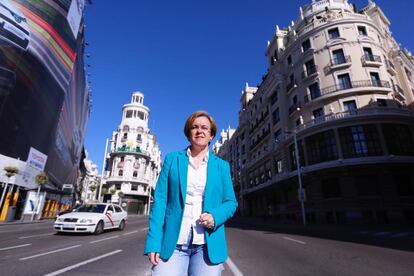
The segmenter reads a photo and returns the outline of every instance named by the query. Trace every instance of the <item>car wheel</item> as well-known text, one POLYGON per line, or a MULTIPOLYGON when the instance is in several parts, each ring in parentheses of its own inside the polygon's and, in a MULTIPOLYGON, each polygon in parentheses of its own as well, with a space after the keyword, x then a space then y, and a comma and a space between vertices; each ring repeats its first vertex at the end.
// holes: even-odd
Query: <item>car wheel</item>
POLYGON ((126 226, 125 220, 121 220, 121 221, 118 228, 121 232, 122 231, 125 229, 125 224, 126 226))
POLYGON ((97 235, 101 234, 104 230, 104 225, 103 221, 99 221, 95 229, 94 234, 97 235))

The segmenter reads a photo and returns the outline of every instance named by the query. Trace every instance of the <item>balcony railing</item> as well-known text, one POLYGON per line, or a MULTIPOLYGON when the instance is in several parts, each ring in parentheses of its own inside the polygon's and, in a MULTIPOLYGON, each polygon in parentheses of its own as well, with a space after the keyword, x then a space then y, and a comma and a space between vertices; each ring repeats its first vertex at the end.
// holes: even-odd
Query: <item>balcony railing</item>
POLYGON ((389 73, 393 74, 391 75, 396 75, 397 71, 396 73, 396 69, 393 63, 389 60, 385 60, 386 67, 389 73))
POLYGON ((357 88, 366 87, 373 87, 390 88, 390 85, 388 81, 378 80, 364 80, 360 81, 354 81, 340 84, 332 85, 334 86, 329 86, 323 89, 321 94, 324 95, 330 94, 338 91, 357 88))
POLYGON ((403 89, 398 85, 394 85, 393 88, 395 97, 401 100, 405 100, 406 99, 404 93, 403 89))
POLYGON ((306 122, 296 127, 296 132, 309 128, 313 126, 322 124, 323 123, 346 118, 353 117, 370 116, 370 115, 374 116, 387 114, 388 115, 394 115, 414 116, 414 111, 408 108, 400 107, 368 107, 366 108, 358 109, 330 114, 318 117, 312 120, 306 122))
POLYGON ((337 65, 346 64, 351 62, 351 60, 350 56, 341 56, 331 59, 330 63, 330 67, 337 66, 337 65))
POLYGON ((361 59, 363 65, 381 65, 381 57, 377 55, 367 54, 366 54, 362 56, 361 59))
POLYGON ((145 155, 149 156, 149 153, 146 151, 141 150, 141 148, 139 147, 128 147, 122 146, 124 147, 119 147, 114 150, 113 152, 121 152, 132 153, 145 155))

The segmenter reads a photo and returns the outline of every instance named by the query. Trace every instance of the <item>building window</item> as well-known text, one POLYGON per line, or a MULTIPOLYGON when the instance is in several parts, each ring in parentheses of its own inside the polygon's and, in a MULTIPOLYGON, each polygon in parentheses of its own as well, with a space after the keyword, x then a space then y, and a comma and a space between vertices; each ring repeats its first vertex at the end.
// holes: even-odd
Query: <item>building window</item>
POLYGON ((118 176, 123 176, 123 170, 122 169, 118 171, 118 176))
POLYGON ((341 74, 337 76, 338 80, 338 85, 340 90, 348 89, 352 88, 352 85, 349 74, 347 73, 343 74, 341 74))
POLYGON ((273 113, 273 123, 274 125, 278 123, 280 120, 280 115, 279 108, 277 108, 273 113))
POLYGON ((121 188, 121 184, 115 184, 115 188, 116 190, 120 190, 121 188))
POLYGON ((368 61, 374 61, 374 57, 372 51, 372 49, 368 47, 363 47, 363 51, 365 60, 368 61))
POLYGON ((290 54, 287 58, 287 62, 289 66, 290 65, 292 64, 292 57, 290 54))
POLYGON ((133 172, 133 177, 136 178, 138 176, 138 172, 136 171, 133 172))
POLYGON ((142 142, 142 136, 143 135, 139 134, 137 136, 137 142, 142 142))
POLYGON ((276 89, 271 96, 271 105, 274 105, 278 100, 278 90, 276 89))
POLYGON ((377 106, 382 107, 386 107, 387 105, 387 100, 385 99, 376 99, 377 105, 377 106))
POLYGON ((339 37, 340 36, 339 34, 339 30, 338 28, 335 28, 328 30, 328 33, 329 39, 334 39, 339 37))
POLYGON ((123 138, 121 139, 127 139, 128 137, 128 133, 125 132, 123 135, 123 138))
POLYGON ((375 72, 370 72, 370 76, 372 84, 372 86, 379 87, 381 87, 382 86, 380 78, 379 73, 375 72))
POLYGON ((359 196, 363 197, 368 196, 379 196, 380 194, 380 187, 377 175, 374 174, 370 175, 359 175, 355 177, 355 182, 356 186, 359 196))
POLYGON ((401 197, 414 196, 414 192, 413 185, 410 178, 409 174, 395 174, 397 175, 393 175, 394 180, 397 187, 398 195, 401 197))
POLYGON ((309 60, 309 61, 305 63, 306 72, 307 76, 309 76, 317 72, 316 67, 314 60, 315 59, 313 59, 309 60))
POLYGON ((124 131, 128 132, 130 129, 128 125, 124 125, 123 127, 123 131, 124 131))
MULTIPOLYGON (((290 156, 292 157, 290 158, 291 170, 295 170, 297 169, 296 156, 295 148, 295 144, 294 143, 289 146, 290 156)), ((303 149, 302 140, 298 140, 297 142, 298 152, 300 164, 302 166, 305 164, 304 159, 304 154, 303 149)))
POLYGON ((132 118, 133 112, 132 110, 127 110, 126 113, 126 118, 132 118))
POLYGON ((400 155, 407 155, 411 156, 414 155, 414 142, 409 126, 405 125, 397 124, 383 124, 384 135, 389 154, 400 155))
POLYGON ((312 100, 317 98, 321 96, 321 92, 320 90, 319 83, 317 82, 312 84, 308 87, 310 95, 312 100))
POLYGON ((324 110, 322 106, 321 108, 319 108, 312 111, 314 112, 312 112, 315 119, 319 117, 323 117, 325 114, 324 115, 324 110))
POLYGON ((367 31, 365 26, 359 26, 357 27, 358 29, 358 34, 361 36, 367 36, 367 31))
POLYGON ((334 65, 342 64, 346 62, 346 59, 344 54, 343 49, 337 49, 332 52, 332 58, 333 56, 332 63, 334 65))
POLYGON ((280 143, 281 139, 281 135, 282 135, 281 129, 278 129, 274 134, 274 140, 276 144, 280 143))
POLYGON ((131 187, 131 191, 137 191, 138 189, 138 185, 136 184, 132 184, 131 187))
POLYGON ((309 39, 305 40, 302 44, 302 51, 305 52, 309 49, 311 48, 311 44, 309 39))
POLYGON ((338 157, 337 147, 335 137, 334 130, 329 130, 324 132, 323 132, 307 137, 306 140, 307 153, 309 164, 313 164, 337 159, 338 157))
POLYGON ((357 126, 353 126, 349 127, 339 128, 339 134, 344 158, 349 158, 369 156, 382 155, 382 151, 378 133, 375 125, 361 125, 357 126))
POLYGON ((340 198, 341 196, 341 191, 340 186, 338 180, 338 178, 330 178, 328 179, 323 179, 321 182, 322 195, 324 199, 340 198))
POLYGON ((355 113, 357 109, 356 102, 355 100, 350 100, 348 101, 344 101, 343 104, 343 109, 344 111, 352 114, 353 113, 355 113))
POLYGON ((276 166, 276 170, 275 170, 277 174, 278 174, 282 173, 283 169, 282 171, 283 167, 282 169, 282 160, 276 160, 275 164, 276 166))

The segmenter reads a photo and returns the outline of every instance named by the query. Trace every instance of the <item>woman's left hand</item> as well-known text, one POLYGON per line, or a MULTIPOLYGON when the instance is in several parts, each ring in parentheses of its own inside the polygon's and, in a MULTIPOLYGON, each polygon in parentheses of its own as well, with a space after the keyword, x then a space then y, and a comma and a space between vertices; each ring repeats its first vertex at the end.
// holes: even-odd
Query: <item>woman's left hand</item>
POLYGON ((212 229, 213 228, 215 224, 214 223, 214 219, 212 215, 208 213, 202 213, 199 218, 200 224, 201 224, 206 228, 212 229))

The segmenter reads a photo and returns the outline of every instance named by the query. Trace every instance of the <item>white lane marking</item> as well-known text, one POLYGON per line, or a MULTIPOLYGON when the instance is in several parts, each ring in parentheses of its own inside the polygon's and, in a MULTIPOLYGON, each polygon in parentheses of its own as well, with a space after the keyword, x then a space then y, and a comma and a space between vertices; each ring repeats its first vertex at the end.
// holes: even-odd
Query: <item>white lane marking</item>
POLYGON ((238 269, 238 268, 233 262, 229 256, 226 262, 233 274, 233 275, 238 276, 243 276, 242 272, 238 269))
POLYGON ((306 244, 306 242, 302 241, 287 237, 283 237, 283 239, 289 240, 294 242, 302 244, 306 244))
POLYGON ((414 234, 413 232, 404 232, 400 233, 397 233, 391 236, 393 238, 408 236, 409 235, 414 234))
POLYGON ((140 229, 140 231, 144 231, 149 229, 149 227, 144 228, 140 229))
POLYGON ((68 250, 79 247, 82 245, 76 245, 72 246, 55 250, 42 253, 26 257, 18 259, 21 261, 22 261, 26 260, 43 256, 59 252, 68 250))
POLYGON ((125 236, 139 232, 140 231, 136 230, 134 231, 128 232, 121 235, 125 236))
POLYGON ((119 237, 119 235, 115 235, 117 236, 113 236, 106 238, 93 241, 90 242, 90 244, 91 244, 107 240, 114 239, 119 237))
POLYGON ((35 237, 46 236, 50 235, 54 235, 56 233, 48 233, 44 234, 40 234, 36 235, 26 236, 19 237, 19 239, 25 239, 35 237))
POLYGON ((21 245, 13 246, 4 248, 0 248, 0 251, 12 249, 17 248, 29 246, 32 244, 23 244, 21 245))
POLYGON ((115 254, 116 254, 123 251, 121 250, 116 250, 112 252, 110 252, 108 253, 82 262, 75 264, 71 266, 66 267, 51 273, 43 275, 46 276, 55 276, 61 274, 79 267, 95 261, 102 259, 115 254))

